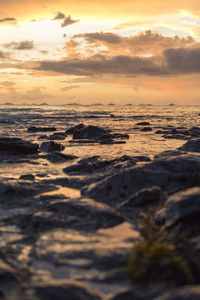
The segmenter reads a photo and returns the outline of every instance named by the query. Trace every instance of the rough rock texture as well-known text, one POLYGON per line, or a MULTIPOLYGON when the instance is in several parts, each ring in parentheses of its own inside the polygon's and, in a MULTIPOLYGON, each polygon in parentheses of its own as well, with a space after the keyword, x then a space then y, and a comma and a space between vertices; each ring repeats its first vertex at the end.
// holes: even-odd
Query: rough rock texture
POLYGON ((26 175, 22 175, 21 174, 20 179, 25 180, 34 180, 35 179, 34 175, 30 174, 24 174, 26 175))
POLYGON ((38 153, 38 149, 40 147, 36 144, 26 141, 23 140, 19 138, 11 138, 5 137, 7 138, 2 137, 1 139, 0 137, 0 151, 13 152, 13 153, 22 154, 33 154, 38 153))
POLYGON ((54 127, 38 127, 32 126, 30 127, 29 127, 27 131, 30 132, 47 132, 56 131, 56 128, 54 127))
POLYGON ((129 208, 133 206, 133 207, 137 206, 141 206, 152 203, 157 202, 160 200, 162 191, 161 192, 161 188, 157 186, 153 186, 153 187, 142 189, 134 194, 132 197, 124 201, 120 206, 120 208, 125 208, 125 207, 129 208))
POLYGON ((75 130, 79 130, 84 128, 87 126, 82 123, 80 124, 79 124, 75 126, 71 127, 68 129, 67 129, 65 133, 68 135, 73 135, 75 130))
POLYGON ((48 141, 50 142, 43 142, 40 147, 40 151, 43 152, 49 153, 50 152, 56 151, 60 151, 64 150, 65 147, 61 144, 57 143, 53 141, 48 141))
POLYGON ((194 139, 187 142, 181 147, 179 149, 184 151, 193 152, 200 152, 200 138, 196 139, 194 139))
POLYGON ((177 232, 183 233, 189 236, 194 236, 200 234, 199 230, 200 226, 200 187, 195 187, 185 190, 181 191, 172 195, 166 200, 164 208, 158 212, 157 217, 161 219, 165 222, 165 228, 169 230, 174 230, 177 232))
POLYGON ((200 298, 200 286, 186 286, 184 287, 175 289, 156 298, 155 300, 199 300, 200 298))
POLYGON ((67 300, 65 299, 74 300, 101 300, 102 298, 93 291, 92 291, 85 286, 71 281, 66 281, 62 280, 64 281, 58 281, 50 282, 46 284, 41 284, 35 287, 34 290, 37 297, 42 300, 67 300))
POLYGON ((109 132, 99 127, 90 125, 81 129, 75 129, 75 130, 73 134, 73 139, 98 139, 107 134, 109 132))
POLYGON ((85 188, 82 189, 82 194, 89 196, 97 200, 115 205, 122 203, 126 199, 133 195, 138 191, 144 188, 149 188, 153 186, 159 186, 165 193, 170 194, 185 188, 197 185, 200 181, 200 159, 194 156, 184 155, 186 156, 175 157, 167 159, 158 160, 140 167, 131 167, 120 171, 116 174, 112 176, 109 176, 102 180, 85 188))

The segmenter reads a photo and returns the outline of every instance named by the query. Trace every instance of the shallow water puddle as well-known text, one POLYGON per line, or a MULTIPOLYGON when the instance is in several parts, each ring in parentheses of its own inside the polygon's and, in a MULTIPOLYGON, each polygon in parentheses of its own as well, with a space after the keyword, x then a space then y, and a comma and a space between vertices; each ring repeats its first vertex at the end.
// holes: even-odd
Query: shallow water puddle
POLYGON ((81 196, 80 191, 80 190, 72 188, 66 187, 59 187, 59 189, 52 191, 40 194, 43 196, 48 196, 63 195, 70 198, 79 198, 81 196))

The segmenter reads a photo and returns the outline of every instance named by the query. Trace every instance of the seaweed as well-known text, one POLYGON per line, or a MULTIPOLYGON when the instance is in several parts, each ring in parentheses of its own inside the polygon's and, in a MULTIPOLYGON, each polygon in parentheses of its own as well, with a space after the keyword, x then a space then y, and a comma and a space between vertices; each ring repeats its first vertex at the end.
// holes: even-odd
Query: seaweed
POLYGON ((140 227, 141 240, 134 246, 127 264, 127 273, 129 278, 134 284, 145 285, 149 285, 153 283, 171 282, 173 285, 178 286, 188 284, 194 284, 199 282, 198 271, 200 266, 198 260, 191 255, 190 241, 183 235, 166 232, 161 225, 155 222, 155 211, 151 208, 148 213, 143 215, 143 220, 140 227))

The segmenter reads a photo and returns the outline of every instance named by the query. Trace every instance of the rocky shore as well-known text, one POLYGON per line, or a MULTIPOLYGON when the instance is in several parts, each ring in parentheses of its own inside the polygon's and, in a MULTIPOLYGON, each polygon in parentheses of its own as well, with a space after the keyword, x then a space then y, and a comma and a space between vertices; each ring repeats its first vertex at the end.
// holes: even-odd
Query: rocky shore
MULTIPOLYGON (((68 144, 94 144, 94 147, 126 143, 130 136, 125 132, 114 132, 110 129, 81 123, 60 132, 54 127, 29 126, 26 134, 35 135, 33 141, 7 136, 0 137, 0 163, 2 167, 10 165, 21 167, 18 178, 5 176, 0 182, 0 300, 128 300, 196 300, 200 298, 200 127, 193 127, 189 129, 175 128, 154 130, 154 135, 162 135, 166 139, 184 139, 184 145, 172 151, 165 151, 152 157, 144 155, 123 155, 110 159, 105 159, 98 155, 93 155, 81 158, 71 153, 63 153, 65 146, 61 143, 69 136, 68 144), (46 175, 41 167, 48 163, 52 165, 51 174, 46 175), (30 172, 24 172, 23 164, 29 165, 30 172), (55 170, 60 170, 60 176, 53 176, 55 170), (37 172, 32 172, 33 166, 37 172)), ((135 130, 149 132, 153 130, 149 122, 137 122, 135 130)))

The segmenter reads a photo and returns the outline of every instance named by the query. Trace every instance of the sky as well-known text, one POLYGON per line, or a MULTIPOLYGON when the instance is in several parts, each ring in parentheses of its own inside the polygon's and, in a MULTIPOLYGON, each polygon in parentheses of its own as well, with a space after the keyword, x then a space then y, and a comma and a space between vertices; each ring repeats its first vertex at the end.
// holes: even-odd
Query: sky
POLYGON ((124 104, 169 104, 200 105, 200 0, 170 0, 166 1, 154 0, 73 0, 0 0, 0 103, 11 102, 17 104, 37 104, 41 103, 56 104, 78 103, 83 104, 107 103, 124 104))

